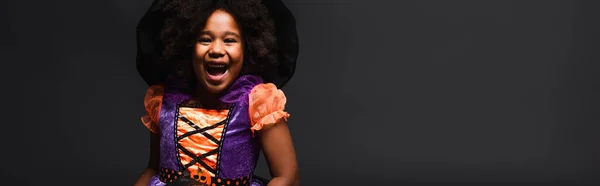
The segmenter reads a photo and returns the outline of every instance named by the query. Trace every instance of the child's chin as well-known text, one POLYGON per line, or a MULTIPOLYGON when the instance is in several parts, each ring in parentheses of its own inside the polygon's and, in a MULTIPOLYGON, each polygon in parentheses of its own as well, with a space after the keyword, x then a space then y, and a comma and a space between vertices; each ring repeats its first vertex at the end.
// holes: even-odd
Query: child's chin
POLYGON ((216 83, 206 82, 204 83, 206 88, 208 92, 217 94, 223 92, 230 83, 227 81, 222 81, 224 82, 216 83))

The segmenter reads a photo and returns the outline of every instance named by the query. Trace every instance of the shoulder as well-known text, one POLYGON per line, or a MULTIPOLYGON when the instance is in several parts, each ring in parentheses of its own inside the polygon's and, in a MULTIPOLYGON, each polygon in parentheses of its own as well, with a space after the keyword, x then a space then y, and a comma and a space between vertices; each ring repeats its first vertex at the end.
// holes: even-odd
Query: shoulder
POLYGON ((148 88, 145 95, 144 100, 144 105, 146 113, 141 119, 143 124, 153 133, 158 133, 159 129, 158 125, 160 114, 160 110, 162 105, 162 101, 164 92, 164 86, 160 85, 153 85, 148 88))
POLYGON ((144 105, 146 109, 146 110, 150 115, 154 116, 158 114, 157 112, 159 111, 162 104, 163 97, 164 93, 164 86, 162 85, 151 85, 146 91, 146 93, 144 99, 144 105))
POLYGON ((164 93, 164 86, 162 85, 152 85, 146 90, 145 99, 152 99, 154 97, 160 96, 161 98, 164 93))
POLYGON ((258 102, 270 101, 274 101, 283 102, 285 105, 286 97, 282 90, 278 89, 274 84, 270 83, 261 83, 259 84, 258 84, 252 88, 249 94, 249 98, 250 104, 258 102))
POLYGON ((248 108, 251 124, 253 131, 257 130, 261 130, 263 126, 277 123, 280 120, 287 120, 289 114, 285 111, 285 107, 287 99, 282 90, 278 89, 274 84, 270 83, 261 83, 252 88, 249 94, 249 103, 248 108))

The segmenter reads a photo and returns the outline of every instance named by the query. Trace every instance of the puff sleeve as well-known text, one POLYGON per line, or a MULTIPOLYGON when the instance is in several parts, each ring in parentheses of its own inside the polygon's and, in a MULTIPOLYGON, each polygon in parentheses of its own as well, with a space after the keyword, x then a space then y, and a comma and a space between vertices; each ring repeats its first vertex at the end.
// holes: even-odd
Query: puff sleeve
POLYGON ((253 133, 256 131, 260 130, 265 126, 274 124, 281 120, 287 121, 287 119, 290 115, 285 111, 286 98, 283 91, 279 90, 275 85, 271 83, 265 84, 259 84, 254 87, 249 94, 249 109, 248 109, 251 125, 251 129, 253 133))
POLYGON ((151 132, 155 133, 159 133, 159 126, 160 110, 162 105, 162 101, 164 92, 164 87, 160 85, 153 85, 147 89, 144 99, 144 105, 146 114, 140 118, 142 122, 151 132))

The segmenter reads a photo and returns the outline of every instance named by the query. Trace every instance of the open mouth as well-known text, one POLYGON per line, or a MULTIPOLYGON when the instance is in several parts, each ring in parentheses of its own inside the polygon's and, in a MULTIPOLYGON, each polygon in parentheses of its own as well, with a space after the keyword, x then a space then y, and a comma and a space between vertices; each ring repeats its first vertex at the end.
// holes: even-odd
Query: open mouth
POLYGON ((210 82, 214 83, 218 83, 222 82, 223 79, 228 71, 228 65, 225 64, 227 63, 222 63, 210 62, 205 64, 205 70, 207 74, 207 78, 210 82))
POLYGON ((206 70, 209 75, 216 76, 224 75, 227 70, 227 66, 223 64, 209 64, 207 65, 206 66, 206 70))

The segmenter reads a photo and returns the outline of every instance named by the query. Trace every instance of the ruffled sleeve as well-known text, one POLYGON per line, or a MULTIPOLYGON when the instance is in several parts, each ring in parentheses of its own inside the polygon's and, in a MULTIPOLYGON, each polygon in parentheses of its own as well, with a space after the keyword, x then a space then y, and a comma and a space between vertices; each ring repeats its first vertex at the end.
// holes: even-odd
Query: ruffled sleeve
POLYGON ((144 98, 144 103, 146 114, 141 117, 142 122, 151 132, 155 133, 159 133, 159 124, 160 112, 164 91, 164 87, 160 85, 153 85, 147 89, 146 94, 144 98))
POLYGON ((283 91, 279 90, 275 85, 271 83, 265 84, 259 84, 254 87, 251 91, 249 95, 249 110, 251 126, 252 132, 260 130, 265 126, 274 124, 281 120, 287 121, 287 119, 290 115, 285 111, 286 98, 283 91))

